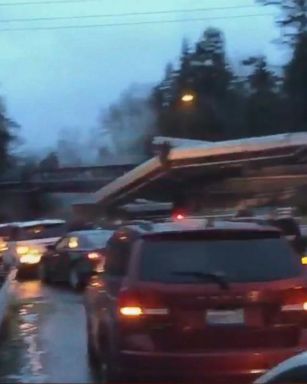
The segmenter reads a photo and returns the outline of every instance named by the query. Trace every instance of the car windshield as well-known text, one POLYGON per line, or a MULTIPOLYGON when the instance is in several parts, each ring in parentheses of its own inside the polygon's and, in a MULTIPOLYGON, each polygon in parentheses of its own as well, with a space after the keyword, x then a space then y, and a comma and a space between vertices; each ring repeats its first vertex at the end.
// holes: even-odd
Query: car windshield
POLYGON ((261 282, 292 278, 298 275, 301 270, 298 256, 292 252, 291 248, 285 240, 276 238, 267 238, 263 239, 216 240, 170 241, 145 241, 141 252, 140 279, 146 281, 158 281, 168 283, 213 283, 211 278, 204 275, 213 274, 224 277, 229 282, 261 282), (201 273, 206 277, 203 279, 201 273))
POLYGON ((41 224, 30 226, 24 227, 20 227, 16 230, 17 236, 16 240, 29 240, 49 238, 57 238, 62 236, 65 232, 66 227, 65 224, 61 223, 56 223, 58 224, 45 224, 39 225, 41 224))
POLYGON ((107 242, 111 236, 112 235, 112 231, 106 231, 100 230, 98 231, 88 231, 88 233, 86 233, 84 237, 85 239, 84 243, 86 248, 103 248, 105 247, 107 242))

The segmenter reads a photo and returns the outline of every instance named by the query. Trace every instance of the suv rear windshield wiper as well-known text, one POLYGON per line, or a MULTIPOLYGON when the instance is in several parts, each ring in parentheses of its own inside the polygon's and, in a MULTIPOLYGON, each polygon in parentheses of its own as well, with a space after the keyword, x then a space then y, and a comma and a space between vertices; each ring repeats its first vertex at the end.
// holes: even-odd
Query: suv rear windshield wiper
POLYGON ((226 280, 225 275, 217 272, 216 273, 212 272, 204 273, 206 272, 194 271, 176 271, 172 272, 173 275, 182 276, 189 276, 194 277, 200 280, 212 280, 212 281, 217 283, 221 288, 222 289, 229 289, 229 282, 226 280))

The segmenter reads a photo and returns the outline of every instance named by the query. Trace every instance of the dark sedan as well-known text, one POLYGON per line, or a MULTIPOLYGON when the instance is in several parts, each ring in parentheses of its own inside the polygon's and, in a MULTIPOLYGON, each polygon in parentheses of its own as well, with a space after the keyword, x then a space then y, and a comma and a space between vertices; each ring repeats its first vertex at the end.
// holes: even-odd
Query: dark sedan
POLYGON ((79 289, 85 286, 88 280, 93 273, 102 271, 104 263, 104 251, 108 240, 113 232, 108 230, 94 229, 96 230, 87 230, 70 232, 62 238, 54 245, 48 247, 48 249, 42 257, 39 268, 39 273, 41 280, 47 283, 64 282, 68 282, 73 289, 79 289))

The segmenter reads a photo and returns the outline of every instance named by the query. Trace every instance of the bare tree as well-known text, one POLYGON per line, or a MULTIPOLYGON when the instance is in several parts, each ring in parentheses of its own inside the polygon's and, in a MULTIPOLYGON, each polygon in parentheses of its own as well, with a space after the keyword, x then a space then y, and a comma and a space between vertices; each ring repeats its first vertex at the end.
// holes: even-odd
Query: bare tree
POLYGON ((141 156, 145 154, 146 150, 146 144, 149 137, 153 135, 155 127, 155 114, 151 106, 147 92, 145 92, 143 87, 133 86, 124 92, 116 103, 111 106, 103 117, 102 122, 102 131, 108 131, 114 146, 114 150, 117 155, 130 155, 132 156, 137 155, 141 156))

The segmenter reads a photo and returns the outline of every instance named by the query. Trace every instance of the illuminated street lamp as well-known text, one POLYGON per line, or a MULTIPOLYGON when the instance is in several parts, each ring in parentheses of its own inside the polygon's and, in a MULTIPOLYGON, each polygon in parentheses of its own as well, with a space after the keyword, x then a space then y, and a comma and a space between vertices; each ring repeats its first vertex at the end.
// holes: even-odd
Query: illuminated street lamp
POLYGON ((183 93, 181 97, 181 101, 186 104, 190 104, 194 102, 195 100, 195 95, 191 92, 187 92, 183 93))

